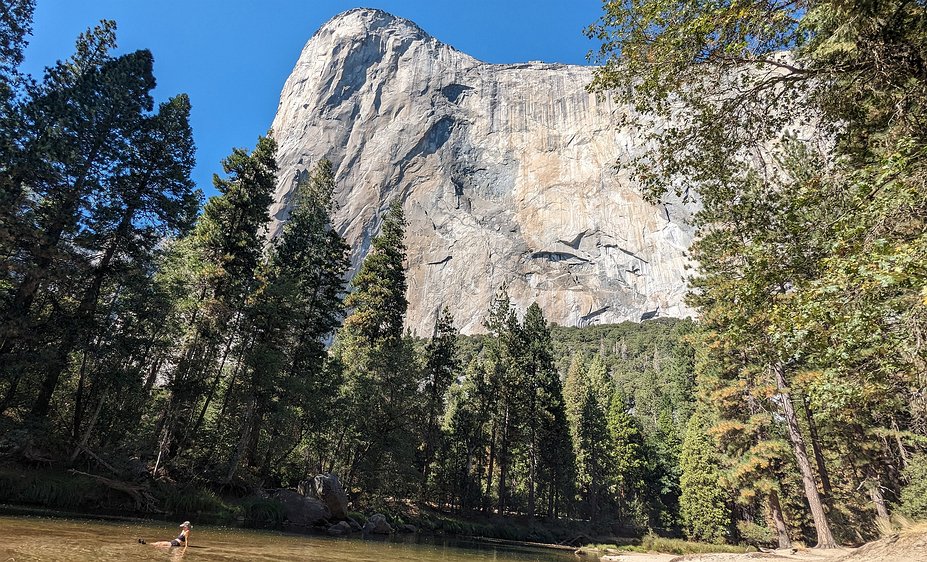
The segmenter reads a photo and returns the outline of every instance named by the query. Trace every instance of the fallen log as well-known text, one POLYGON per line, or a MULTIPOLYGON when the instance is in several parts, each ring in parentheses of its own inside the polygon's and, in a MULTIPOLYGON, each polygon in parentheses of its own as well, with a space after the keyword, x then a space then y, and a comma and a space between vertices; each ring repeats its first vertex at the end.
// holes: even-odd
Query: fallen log
POLYGON ((135 485, 101 476, 80 471, 70 468, 69 473, 75 474, 91 478, 109 488, 123 493, 132 498, 135 502, 137 509, 142 509, 146 511, 158 511, 156 508, 157 501, 148 491, 146 487, 139 485, 135 485))

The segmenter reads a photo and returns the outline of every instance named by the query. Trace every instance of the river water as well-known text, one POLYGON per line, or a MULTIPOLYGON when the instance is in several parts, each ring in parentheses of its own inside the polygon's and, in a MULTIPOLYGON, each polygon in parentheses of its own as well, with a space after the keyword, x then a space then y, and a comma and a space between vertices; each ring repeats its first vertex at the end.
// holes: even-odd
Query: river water
POLYGON ((178 528, 168 523, 152 522, 109 522, 28 517, 0 516, 0 562, 47 561, 55 562, 126 561, 243 561, 382 562, 419 561, 470 562, 482 561, 543 562, 567 562, 575 559, 572 553, 563 551, 464 543, 453 545, 440 542, 422 543, 296 535, 240 529, 193 526, 189 548, 162 549, 137 543, 137 538, 143 538, 149 542, 174 538, 178 533, 178 528))

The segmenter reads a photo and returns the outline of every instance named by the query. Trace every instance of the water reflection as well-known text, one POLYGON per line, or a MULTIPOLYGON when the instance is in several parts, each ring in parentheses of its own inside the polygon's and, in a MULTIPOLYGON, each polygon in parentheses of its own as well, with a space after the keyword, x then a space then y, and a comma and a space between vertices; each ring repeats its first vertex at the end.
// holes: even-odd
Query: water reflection
POLYGON ((43 561, 51 562, 170 561, 274 561, 309 560, 321 562, 388 562, 413 561, 474 562, 478 561, 523 562, 564 562, 575 559, 571 553, 525 548, 512 548, 490 545, 438 542, 430 543, 398 542, 294 535, 238 529, 204 527, 197 525, 187 548, 162 549, 137 542, 138 537, 150 541, 160 540, 174 531, 171 523, 125 523, 3 516, 0 520, 0 562, 43 561))

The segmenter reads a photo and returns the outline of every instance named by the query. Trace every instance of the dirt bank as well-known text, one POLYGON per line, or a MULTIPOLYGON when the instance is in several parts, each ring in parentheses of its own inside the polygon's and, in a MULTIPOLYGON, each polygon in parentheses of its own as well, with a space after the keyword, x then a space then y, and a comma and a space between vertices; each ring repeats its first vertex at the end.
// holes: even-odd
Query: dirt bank
POLYGON ((750 560, 756 560, 812 562, 927 562, 927 531, 920 530, 916 532, 900 533, 865 545, 856 549, 844 548, 829 550, 801 549, 793 551, 781 551, 740 554, 697 554, 681 556, 662 554, 647 554, 629 553, 602 557, 602 562, 738 562, 750 560))

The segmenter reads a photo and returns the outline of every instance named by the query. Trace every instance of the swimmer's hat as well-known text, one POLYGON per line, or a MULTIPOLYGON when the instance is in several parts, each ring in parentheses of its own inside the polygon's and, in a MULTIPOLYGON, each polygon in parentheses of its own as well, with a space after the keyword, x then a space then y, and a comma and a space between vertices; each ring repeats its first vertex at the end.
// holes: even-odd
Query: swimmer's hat
POLYGON ((178 526, 181 527, 192 528, 192 526, 190 522, 188 521, 186 521, 182 523, 178 526))

